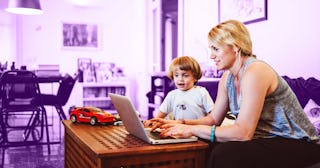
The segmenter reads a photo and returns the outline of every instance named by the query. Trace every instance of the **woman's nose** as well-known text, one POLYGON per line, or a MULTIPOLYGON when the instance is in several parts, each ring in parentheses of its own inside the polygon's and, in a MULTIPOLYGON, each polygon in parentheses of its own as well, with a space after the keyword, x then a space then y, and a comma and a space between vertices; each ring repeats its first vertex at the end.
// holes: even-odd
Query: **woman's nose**
POLYGON ((210 56, 211 59, 215 59, 216 57, 217 56, 213 53, 211 53, 210 56))

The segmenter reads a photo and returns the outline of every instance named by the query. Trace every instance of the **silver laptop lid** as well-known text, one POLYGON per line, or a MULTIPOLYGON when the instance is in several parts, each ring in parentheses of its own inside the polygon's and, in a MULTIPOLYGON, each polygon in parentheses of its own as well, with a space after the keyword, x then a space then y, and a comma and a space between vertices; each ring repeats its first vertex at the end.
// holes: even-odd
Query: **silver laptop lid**
POLYGON ((149 138, 146 134, 144 128, 144 127, 140 119, 137 114, 135 109, 131 102, 127 97, 111 93, 108 93, 108 94, 112 101, 126 129, 129 133, 134 135, 149 143, 151 143, 149 138))

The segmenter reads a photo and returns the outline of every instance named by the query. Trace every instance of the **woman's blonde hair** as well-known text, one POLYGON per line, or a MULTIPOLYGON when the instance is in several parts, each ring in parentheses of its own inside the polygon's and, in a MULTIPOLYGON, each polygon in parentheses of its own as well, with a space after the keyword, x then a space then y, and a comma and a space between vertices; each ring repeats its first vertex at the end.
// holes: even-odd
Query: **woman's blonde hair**
POLYGON ((235 20, 229 20, 224 22, 223 22, 216 26, 212 28, 208 34, 209 46, 217 46, 219 47, 224 45, 228 45, 232 47, 238 47, 240 52, 241 52, 241 55, 248 56, 252 56, 256 57, 252 54, 252 43, 249 31, 248 30, 243 23, 240 22, 235 20))
POLYGON ((194 78, 198 80, 202 77, 202 71, 198 62, 193 58, 189 56, 181 56, 174 59, 173 60, 169 67, 168 77, 172 80, 173 80, 174 72, 176 68, 179 68, 180 70, 189 71, 189 69, 192 73, 194 78))

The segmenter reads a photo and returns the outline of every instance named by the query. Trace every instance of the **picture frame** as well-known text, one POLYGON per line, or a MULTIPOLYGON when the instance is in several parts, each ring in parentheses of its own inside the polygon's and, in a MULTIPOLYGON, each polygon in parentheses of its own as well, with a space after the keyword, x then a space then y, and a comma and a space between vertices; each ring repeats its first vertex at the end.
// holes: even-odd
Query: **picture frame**
POLYGON ((64 49, 100 49, 101 47, 101 27, 99 24, 93 23, 84 23, 66 22, 62 22, 62 36, 61 41, 63 50, 64 49))
POLYGON ((115 66, 114 63, 104 62, 93 62, 93 69, 95 76, 96 83, 97 82, 103 82, 101 83, 106 82, 111 80, 109 79, 111 79, 113 75, 112 68, 115 66))
POLYGON ((267 20, 267 0, 218 0, 218 17, 219 23, 230 19, 234 19, 243 22, 244 24, 248 24, 257 22, 265 20, 267 20))
POLYGON ((78 71, 80 71, 82 75, 82 79, 83 79, 82 81, 87 83, 94 82, 95 82, 94 72, 93 71, 92 62, 91 58, 78 58, 78 71))

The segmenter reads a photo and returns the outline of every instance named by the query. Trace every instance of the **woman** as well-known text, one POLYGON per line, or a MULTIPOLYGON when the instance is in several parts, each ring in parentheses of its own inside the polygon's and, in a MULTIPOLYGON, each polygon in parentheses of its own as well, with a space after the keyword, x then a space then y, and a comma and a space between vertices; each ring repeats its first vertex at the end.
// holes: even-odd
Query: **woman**
POLYGON ((192 120, 182 120, 176 121, 153 118, 153 129, 159 127, 163 128, 162 135, 167 136, 175 135, 182 138, 194 135, 214 142, 212 151, 208 161, 208 167, 303 167, 311 165, 320 161, 320 148, 318 144, 319 140, 318 134, 304 112, 295 95, 287 84, 269 65, 262 61, 256 59, 252 52, 252 42, 247 28, 240 22, 233 20, 229 20, 218 25, 210 30, 208 35, 209 45, 212 51, 211 58, 215 63, 219 70, 226 70, 219 83, 217 98, 213 109, 210 114, 200 119, 192 120), (229 110, 236 116, 235 124, 227 126, 220 126, 225 116, 229 110))

